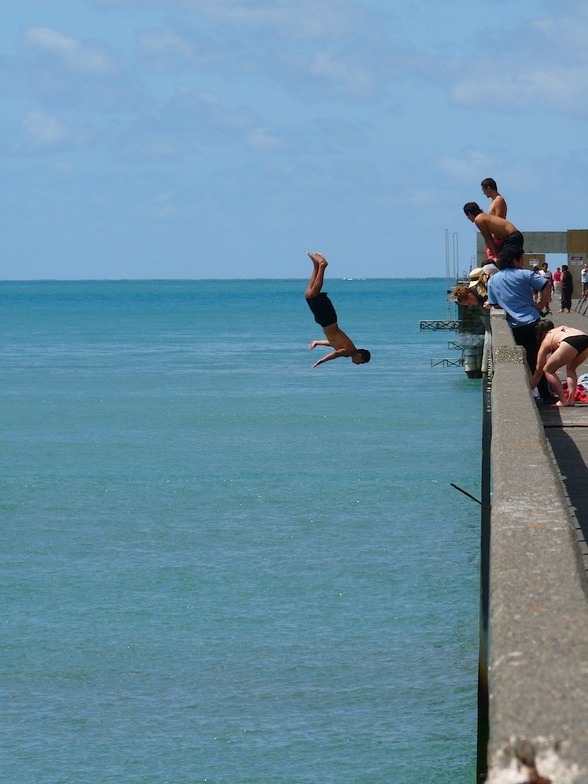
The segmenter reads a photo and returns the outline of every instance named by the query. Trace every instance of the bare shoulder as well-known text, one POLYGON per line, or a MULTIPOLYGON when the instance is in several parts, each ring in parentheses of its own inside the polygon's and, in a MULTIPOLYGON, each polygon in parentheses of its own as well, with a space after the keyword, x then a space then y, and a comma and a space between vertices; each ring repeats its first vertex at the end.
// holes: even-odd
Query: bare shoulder
POLYGON ((483 234, 490 232, 494 216, 492 216, 487 213, 483 212, 475 216, 473 220, 474 224, 483 234))
POLYGON ((502 218, 506 218, 507 206, 505 200, 499 193, 492 201, 488 209, 488 214, 496 216, 502 218))
POLYGON ((495 214, 499 217, 505 219, 507 214, 507 206, 506 201, 503 196, 499 194, 494 201, 495 207, 495 214))

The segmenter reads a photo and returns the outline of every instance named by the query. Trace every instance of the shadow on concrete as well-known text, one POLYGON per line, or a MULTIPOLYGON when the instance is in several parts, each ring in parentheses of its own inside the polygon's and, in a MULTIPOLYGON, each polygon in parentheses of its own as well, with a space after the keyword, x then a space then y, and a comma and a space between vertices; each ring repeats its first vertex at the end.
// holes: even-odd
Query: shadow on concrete
POLYGON ((580 550, 583 560, 585 573, 588 579, 588 468, 587 464, 588 438, 588 427, 570 427, 569 423, 563 423, 560 413, 557 409, 552 409, 541 416, 545 431, 545 435, 555 458, 569 501, 572 513, 578 524, 577 532, 580 550))

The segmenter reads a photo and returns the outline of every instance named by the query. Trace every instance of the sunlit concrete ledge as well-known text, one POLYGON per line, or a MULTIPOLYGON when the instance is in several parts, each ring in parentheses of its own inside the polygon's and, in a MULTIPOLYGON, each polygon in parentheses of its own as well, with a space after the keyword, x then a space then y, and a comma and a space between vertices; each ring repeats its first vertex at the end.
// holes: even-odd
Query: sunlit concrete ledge
POLYGON ((502 311, 494 311, 491 317, 494 374, 491 394, 492 416, 492 499, 490 556, 489 673, 489 784, 518 784, 543 777, 555 784, 588 784, 588 602, 573 517, 557 467, 547 444, 538 411, 529 388, 522 349, 515 345, 502 311))

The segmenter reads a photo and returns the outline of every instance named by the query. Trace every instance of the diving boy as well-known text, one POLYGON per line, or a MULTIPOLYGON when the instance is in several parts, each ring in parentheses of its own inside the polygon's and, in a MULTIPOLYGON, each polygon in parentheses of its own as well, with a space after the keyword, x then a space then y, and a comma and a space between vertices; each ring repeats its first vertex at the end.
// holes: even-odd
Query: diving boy
POLYGON ((341 357, 350 357, 354 364, 364 364, 370 361, 371 355, 367 349, 358 349, 348 336, 339 327, 337 321, 337 314, 326 292, 322 292, 325 271, 328 264, 327 260, 322 254, 309 252, 308 255, 313 263, 313 271, 305 295, 306 300, 318 324, 322 327, 327 340, 315 340, 308 346, 311 350, 318 346, 330 346, 335 350, 314 363, 313 368, 326 362, 341 357))

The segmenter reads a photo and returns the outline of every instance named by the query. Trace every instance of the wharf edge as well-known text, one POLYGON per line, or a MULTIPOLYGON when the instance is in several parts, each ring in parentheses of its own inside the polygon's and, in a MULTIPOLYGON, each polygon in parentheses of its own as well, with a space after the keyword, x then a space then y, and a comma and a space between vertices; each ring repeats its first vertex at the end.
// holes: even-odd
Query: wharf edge
MULTIPOLYGON (((492 500, 490 513, 482 507, 478 781, 499 784, 546 781, 552 784, 588 784, 588 479, 588 406, 560 409, 537 406, 530 391, 523 349, 515 345, 503 311, 494 310, 491 316, 492 354, 488 376, 484 380, 484 418, 482 458, 482 497, 485 504, 492 500)), ((551 315, 553 322, 587 330, 588 319, 578 312, 551 315)))

